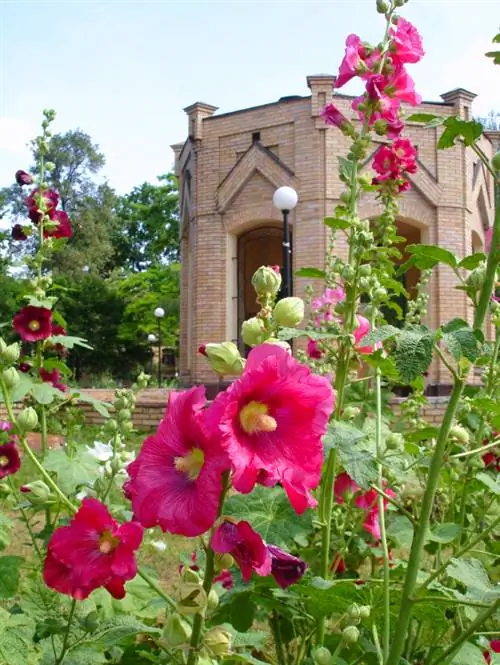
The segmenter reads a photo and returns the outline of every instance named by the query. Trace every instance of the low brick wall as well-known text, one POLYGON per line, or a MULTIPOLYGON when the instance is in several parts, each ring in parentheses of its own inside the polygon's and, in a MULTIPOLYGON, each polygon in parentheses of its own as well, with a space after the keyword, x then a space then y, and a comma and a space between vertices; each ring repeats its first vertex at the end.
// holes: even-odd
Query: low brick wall
MULTIPOLYGON (((164 415, 168 400, 168 390, 148 389, 138 393, 133 418, 134 427, 139 430, 146 431, 155 429, 164 415)), ((441 396, 439 397, 428 397, 429 404, 424 411, 424 415, 430 424, 440 424, 449 398, 441 396)), ((80 402, 79 406, 84 414, 87 424, 98 425, 103 424, 105 420, 94 408, 90 403, 80 402)), ((88 389, 81 392, 94 398, 109 403, 113 401, 113 390, 88 389)), ((396 412, 399 410, 399 406, 406 398, 395 398, 392 403, 396 412)), ((0 419, 6 419, 5 408, 0 404, 0 419)))

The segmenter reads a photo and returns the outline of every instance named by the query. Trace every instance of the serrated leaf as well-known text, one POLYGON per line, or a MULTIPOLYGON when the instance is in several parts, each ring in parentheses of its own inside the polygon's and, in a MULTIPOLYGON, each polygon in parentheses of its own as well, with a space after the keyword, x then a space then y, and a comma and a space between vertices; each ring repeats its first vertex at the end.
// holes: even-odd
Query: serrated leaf
POLYGON ((458 265, 458 259, 452 252, 444 248, 432 245, 417 244, 413 244, 406 247, 407 252, 418 257, 423 257, 430 260, 435 261, 435 264, 442 263, 456 269, 458 265))
POLYGON ((500 51, 490 51, 485 54, 485 56, 493 59, 494 64, 499 65, 500 63, 500 51))
POLYGON ((489 489, 496 495, 500 495, 500 474, 497 474, 494 478, 487 473, 481 472, 474 477, 478 480, 489 489))
POLYGON ((72 372, 70 368, 62 361, 55 358, 48 358, 43 361, 43 367, 48 371, 55 369, 59 371, 62 375, 67 377, 71 376, 72 372))
POLYGON ((476 253, 465 257, 459 262, 459 267, 469 270, 473 270, 479 265, 487 259, 486 255, 482 253, 476 253))
POLYGON ((485 665, 486 660, 485 659, 482 650, 475 645, 468 643, 464 643, 458 652, 453 658, 451 662, 452 665, 485 665))
POLYGON ((293 510, 282 488, 266 488, 258 485, 250 495, 235 494, 227 501, 224 508, 224 513, 240 520, 246 520, 251 523, 253 528, 259 533, 267 543, 276 545, 285 549, 293 547, 296 543, 304 545, 312 529, 312 518, 310 510, 299 516, 293 510))
POLYGON ((324 270, 312 267, 305 267, 307 268, 302 268, 295 272, 295 276, 301 277, 319 279, 325 279, 326 275, 324 270))
POLYGON ((395 337, 401 333, 401 329, 395 327, 391 325, 384 325, 373 330, 363 337, 357 345, 361 347, 366 346, 373 345, 379 342, 382 342, 395 337))
POLYGON ((416 113, 409 116, 407 120, 411 122, 417 122, 426 124, 426 126, 430 127, 434 127, 439 126, 443 124, 444 120, 443 116, 438 116, 433 114, 421 113, 416 113))
POLYGON ((476 360, 480 353, 478 342, 473 330, 469 326, 466 321, 459 319, 454 319, 441 327, 442 335, 441 340, 451 355, 458 361, 464 358, 472 362, 476 360))
POLYGON ((110 416, 109 409, 112 408, 112 404, 97 399, 87 393, 81 393, 77 390, 70 390, 71 394, 77 396, 78 401, 87 403, 91 404, 96 411, 102 416, 107 419, 111 417, 110 416))
POLYGON ((54 387, 48 383, 44 382, 43 383, 33 382, 31 390, 33 397, 39 404, 46 405, 51 404, 55 399, 63 397, 64 393, 54 387))
POLYGON ((23 557, 17 556, 0 556, 0 599, 6 599, 13 598, 16 594, 19 586, 20 578, 20 569, 24 561, 23 557))
POLYGON ((58 484, 65 494, 74 494, 76 489, 94 481, 99 477, 99 472, 100 466, 99 462, 88 450, 82 449, 78 449, 75 455, 69 457, 64 449, 50 450, 43 464, 48 472, 56 473, 58 484))
POLYGON ((395 539, 399 547, 406 548, 410 548, 412 543, 414 531, 411 521, 405 515, 395 515, 388 520, 387 532, 389 536, 395 539))
POLYGON ((11 540, 10 533, 14 526, 14 523, 4 514, 0 512, 0 551, 6 548, 10 544, 11 540))
POLYGON ((338 230, 344 230, 350 227, 349 221, 341 218, 335 217, 325 217, 324 220, 324 224, 330 228, 338 230))
POLYGON ((394 355, 397 369, 403 383, 410 383, 427 370, 432 361, 434 337, 431 331, 425 326, 411 326, 403 329, 396 341, 396 349, 394 355))
POLYGON ((73 336, 59 335, 50 337, 53 344, 59 344, 66 348, 71 349, 77 346, 92 350, 94 347, 90 346, 84 338, 73 336))
POLYGON ((364 603, 364 593, 362 588, 358 586, 352 581, 339 582, 322 585, 317 584, 318 581, 327 582, 319 578, 313 578, 308 584, 303 582, 294 586, 294 592, 306 598, 308 611, 312 616, 317 617, 328 616, 332 614, 344 614, 353 603, 360 605, 364 603))
MULTIPOLYGON (((24 398, 31 390, 35 383, 32 378, 28 375, 24 373, 20 375, 19 380, 16 384, 11 393, 11 398, 12 402, 21 402, 24 398)), ((0 402, 4 401, 3 400, 3 395, 0 394, 0 402)))
POLYGON ((475 120, 466 121, 453 116, 446 118, 443 124, 445 128, 438 142, 438 149, 444 149, 454 147, 456 138, 462 138, 466 146, 470 146, 483 134, 483 126, 479 121, 475 120))
POLYGON ((454 523, 441 523, 434 527, 428 535, 428 540, 443 544, 447 544, 452 542, 464 531, 463 527, 454 523))
POLYGON ((376 480, 378 473, 378 468, 375 456, 368 442, 366 433, 347 423, 336 421, 332 421, 324 438, 324 445, 326 450, 334 448, 337 452, 338 459, 341 465, 353 480, 363 489, 368 489, 371 483, 376 480))
POLYGON ((488 603, 493 601, 500 596, 500 588, 492 584, 483 565, 479 560, 472 558, 468 559, 462 558, 452 558, 446 570, 448 576, 464 585, 467 589, 466 597, 472 600, 488 603))
POLYGON ((145 624, 130 616, 118 616, 103 625, 101 624, 96 632, 92 634, 92 638, 83 642, 84 645, 94 645, 99 647, 103 650, 107 650, 116 645, 121 643, 129 638, 135 638, 139 634, 157 634, 161 632, 159 629, 145 624))
POLYGON ((35 653, 35 648, 33 642, 33 638, 35 631, 35 624, 30 618, 23 614, 12 615, 0 607, 0 665, 26 665, 31 662, 36 662, 32 657, 35 653))

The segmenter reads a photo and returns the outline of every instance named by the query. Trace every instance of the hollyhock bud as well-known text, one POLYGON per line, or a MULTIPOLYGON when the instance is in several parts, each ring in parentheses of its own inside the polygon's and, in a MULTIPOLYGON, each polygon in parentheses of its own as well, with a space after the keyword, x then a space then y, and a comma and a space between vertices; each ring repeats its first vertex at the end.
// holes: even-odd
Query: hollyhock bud
POLYGON ((2 379, 8 389, 12 388, 18 383, 19 379, 19 375, 16 369, 12 367, 5 369, 2 373, 2 379))
POLYGON ((42 480, 37 480, 25 485, 21 489, 22 492, 29 495, 27 498, 31 504, 36 505, 43 505, 47 503, 51 497, 51 493, 50 489, 42 480))
POLYGON ((169 615, 164 631, 164 637, 169 647, 178 647, 188 645, 190 640, 192 631, 190 625, 182 617, 175 613, 169 615))
POLYGON ((281 287, 282 280, 280 272, 275 270, 275 267, 267 266, 260 266, 252 277, 251 283, 255 290, 258 296, 264 296, 273 297, 277 295, 281 287))
POLYGON ((203 638, 203 645, 216 656, 221 657, 230 655, 232 647, 232 636, 228 631, 219 627, 215 627, 208 631, 203 638))
POLYGON ((450 428, 449 437, 462 444, 465 445, 469 443, 470 437, 469 432, 463 427, 457 424, 455 424, 450 428))
POLYGON ((304 561, 282 550, 278 547, 274 545, 267 545, 268 552, 271 556, 271 574, 279 586, 284 589, 296 583, 303 576, 307 566, 304 561))
POLYGON ((19 359, 20 355, 20 345, 17 343, 13 343, 5 347, 6 348, 2 351, 0 347, 0 354, 5 361, 9 363, 15 363, 19 359))
POLYGON ((345 643, 349 645, 353 645, 357 643, 359 638, 360 632, 356 626, 350 625, 343 629, 342 634, 342 638, 345 643))
POLYGON ((264 342, 265 338, 265 329, 263 321, 255 316, 242 323, 241 329, 242 339, 247 346, 256 346, 264 342))
POLYGON ((362 619, 367 619, 370 617, 371 613, 371 607, 367 605, 363 605, 359 607, 359 612, 361 620, 362 619))
POLYGON ((238 376, 242 374, 245 366, 245 361, 241 356, 237 347, 233 342, 225 342, 221 343, 211 343, 204 345, 204 354, 207 358, 213 370, 221 376, 238 376))
POLYGON ((203 615, 205 614, 208 604, 208 597, 203 587, 198 584, 184 583, 180 587, 180 600, 177 605, 177 610, 181 615, 188 616, 199 613, 203 615))
POLYGON ((279 301, 276 305, 273 312, 273 316, 278 325, 285 327, 294 327, 298 325, 303 321, 304 315, 304 303, 302 299, 297 297, 288 297, 279 301))
POLYGON ((359 606, 355 603, 353 603, 348 609, 347 613, 350 621, 352 624, 356 624, 360 622, 361 617, 360 610, 359 606))
POLYGON ((330 651, 325 647, 317 647, 313 652, 312 656, 316 665, 331 665, 332 661, 332 655, 330 651))
POLYGON ((27 240, 28 236, 26 233, 25 228, 20 224, 16 224, 12 227, 11 234, 12 240, 23 241, 27 240))
POLYGON ((15 174, 15 179, 17 184, 21 186, 33 184, 33 179, 31 175, 26 172, 22 170, 18 170, 15 174))
POLYGON ((211 590, 208 595, 208 604, 207 606, 209 610, 213 610, 216 609, 219 603, 219 597, 215 589, 211 589, 211 590))
POLYGON ((307 342, 306 352, 309 358, 316 360, 322 359, 323 352, 319 346, 318 341, 313 339, 309 339, 308 344, 307 342))
POLYGON ((389 8, 388 4, 383 0, 377 0, 376 6, 377 8, 377 12, 384 15, 388 12, 389 8))
POLYGON ((403 448, 404 442, 404 438, 402 434, 398 433, 391 433, 386 439, 385 443, 387 449, 392 450, 398 450, 403 448))
POLYGON ((234 558, 228 553, 223 554, 217 554, 215 558, 215 567, 216 571, 222 571, 228 569, 234 565, 234 558))
POLYGON ((182 573, 182 578, 185 583, 190 584, 201 584, 201 579, 196 570, 192 568, 187 566, 183 566, 182 573))
POLYGON ((35 409, 31 407, 27 407, 20 412, 17 418, 17 425, 19 429, 23 432, 29 432, 35 430, 38 424, 38 417, 35 409))
POLYGON ((496 171, 500 171, 500 151, 498 151, 493 157, 491 161, 492 168, 496 171))

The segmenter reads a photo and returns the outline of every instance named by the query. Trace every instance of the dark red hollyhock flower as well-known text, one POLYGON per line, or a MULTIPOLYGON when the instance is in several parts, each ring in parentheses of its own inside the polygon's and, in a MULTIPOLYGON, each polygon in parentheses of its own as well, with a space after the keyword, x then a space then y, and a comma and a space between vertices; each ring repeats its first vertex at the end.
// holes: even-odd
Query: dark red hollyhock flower
POLYGON ((60 335, 64 336, 68 335, 66 330, 63 326, 56 324, 52 324, 51 331, 51 336, 55 336, 60 335))
POLYGON ((19 224, 15 224, 12 228, 11 232, 11 236, 13 240, 23 241, 27 240, 28 237, 24 231, 23 225, 19 224))
POLYGON ((271 574, 279 586, 284 589, 295 583, 304 575, 307 565, 304 561, 282 550, 278 547, 274 545, 267 545, 268 552, 271 556, 271 574))
POLYGON ((50 221, 58 223, 58 226, 50 228, 45 226, 43 232, 44 238, 70 238, 72 235, 72 228, 69 216, 63 211, 53 210, 49 212, 50 221))
POLYGON ((338 553, 334 559, 330 567, 330 572, 333 572, 335 574, 341 574, 346 572, 347 568, 346 564, 343 558, 338 553))
POLYGON ((18 365, 18 370, 23 373, 26 373, 30 371, 31 367, 31 366, 29 363, 23 362, 18 365))
POLYGON ((42 307, 26 306, 17 313, 13 319, 13 326, 23 341, 32 342, 40 341, 46 339, 51 335, 52 319, 52 314, 51 310, 42 307))
POLYGON ((53 387, 61 391, 61 392, 65 392, 68 388, 68 386, 62 383, 61 380, 62 376, 60 372, 55 368, 50 371, 47 370, 42 367, 39 371, 40 377, 44 382, 51 383, 53 387))
POLYGON ((491 656, 490 651, 493 651, 495 653, 500 653, 500 640, 492 640, 489 646, 489 650, 485 650, 483 653, 486 662, 490 665, 491 661, 491 656))
POLYGON ((229 589, 233 588, 234 584, 232 573, 227 569, 223 569, 219 574, 214 577, 214 583, 220 583, 224 589, 230 590, 229 589))
POLYGON ((2 479, 17 472, 21 465, 21 460, 19 452, 13 440, 0 446, 0 479, 2 479))
POLYGON ((27 197, 25 202, 29 210, 28 213, 29 218, 36 224, 40 222, 43 216, 39 211, 43 205, 44 212, 48 214, 55 209, 59 201, 59 194, 54 190, 45 190, 41 195, 38 187, 27 197))
POLYGON ((18 170, 15 174, 15 179, 17 184, 21 186, 25 185, 29 185, 32 184, 33 180, 32 176, 26 172, 22 170, 18 170))
POLYGON ((206 346, 207 345, 203 344, 199 346, 198 351, 201 355, 207 356, 206 350, 206 346))
POLYGON ((238 564, 244 581, 248 582, 251 578, 253 570, 262 577, 271 574, 272 562, 271 556, 261 536, 253 530, 249 523, 245 521, 234 523, 226 520, 212 533, 211 546, 214 551, 221 554, 230 553, 238 564))
POLYGON ((50 588, 79 600, 87 598, 93 590, 104 586, 113 597, 120 599, 125 596, 124 583, 137 575, 135 553, 142 541, 143 527, 135 521, 120 524, 112 518, 106 506, 92 498, 86 498, 69 525, 57 529, 50 538, 43 573, 44 581, 50 588))

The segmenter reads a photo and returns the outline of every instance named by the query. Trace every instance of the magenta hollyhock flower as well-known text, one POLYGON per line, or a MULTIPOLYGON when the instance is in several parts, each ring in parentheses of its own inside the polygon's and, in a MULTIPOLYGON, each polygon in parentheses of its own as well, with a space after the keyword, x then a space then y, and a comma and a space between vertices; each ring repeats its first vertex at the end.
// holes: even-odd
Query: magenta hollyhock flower
POLYGON ((51 237, 56 239, 63 238, 70 238, 72 235, 72 228, 69 216, 63 211, 54 210, 49 213, 50 221, 58 223, 57 227, 52 228, 48 227, 44 227, 43 232, 44 237, 47 238, 51 237))
POLYGON ((51 335, 52 315, 51 310, 43 307, 26 306, 17 313, 13 319, 13 326, 24 342, 36 342, 47 338, 51 335))
POLYGON ((370 52, 357 35, 351 34, 346 39, 346 45, 345 54, 340 66, 338 75, 334 85, 336 88, 340 88, 356 76, 362 76, 368 72, 379 61, 380 55, 376 49, 370 52))
POLYGON ((31 366, 29 363, 23 362, 18 365, 18 370, 22 372, 22 373, 26 373, 30 371, 31 367, 31 366))
POLYGON ((120 525, 111 516, 107 507, 94 498, 85 498, 80 508, 68 526, 58 528, 50 538, 47 556, 44 564, 43 577, 47 586, 61 593, 69 595, 78 600, 83 600, 94 590, 103 586, 116 598, 123 598, 125 594, 124 583, 134 578, 137 572, 135 553, 142 541, 143 527, 135 521, 120 525))
POLYGON ((422 38, 417 29, 408 21, 402 17, 398 17, 396 25, 396 29, 390 28, 390 34, 392 38, 390 46, 390 53, 393 63, 397 64, 416 63, 420 61, 425 54, 423 47, 422 38))
POLYGON ((0 479, 2 479, 17 472, 20 468, 21 462, 20 454, 14 441, 11 441, 0 446, 0 479))
POLYGON ((219 574, 214 577, 214 583, 220 583, 224 589, 228 590, 234 587, 234 582, 232 573, 227 569, 223 569, 219 574))
POLYGON ((271 574, 279 586, 284 589, 296 583, 304 575, 307 565, 303 560, 290 554, 274 545, 268 545, 267 548, 271 558, 271 574))
POLYGON ((5 432, 9 431, 13 428, 13 424, 9 421, 0 421, 0 431, 4 431, 5 432))
POLYGON ((341 129, 345 126, 351 124, 347 118, 333 103, 334 102, 330 102, 321 110, 320 115, 324 120, 327 125, 335 126, 341 129))
POLYGON ((306 352, 309 358, 318 360, 322 358, 323 353, 320 348, 317 340, 309 339, 307 345, 306 352))
POLYGON ((17 184, 21 186, 28 185, 32 184, 33 180, 32 176, 26 172, 22 170, 18 170, 15 174, 15 179, 17 184))
POLYGON ((398 67, 388 80, 388 84, 384 91, 390 96, 403 102, 405 102, 413 106, 419 105, 422 101, 422 96, 415 91, 415 83, 404 67, 398 67))
POLYGON ((166 413, 155 434, 145 439, 137 459, 128 466, 129 480, 126 487, 136 517, 147 529, 158 525, 164 531, 191 537, 197 536, 207 531, 216 520, 222 486, 222 473, 230 468, 227 456, 220 446, 218 432, 214 435, 206 430, 202 421, 202 410, 206 403, 204 387, 197 387, 183 392, 171 392, 166 413))
POLYGON ((16 224, 12 227, 11 232, 11 236, 13 240, 21 241, 25 241, 28 237, 25 232, 23 226, 20 224, 16 224))
POLYGON ((61 391, 61 392, 65 392, 68 390, 68 386, 61 381, 62 377, 60 371, 55 368, 49 371, 42 367, 39 371, 39 375, 43 382, 51 383, 53 387, 61 391))
POLYGON ((263 344, 253 349, 249 354, 243 375, 231 384, 225 392, 219 394, 205 414, 208 427, 221 435, 221 444, 227 452, 232 465, 234 488, 243 493, 250 493, 259 479, 259 475, 265 473, 269 485, 281 482, 296 512, 301 513, 309 506, 317 504, 309 492, 319 484, 323 457, 322 442, 334 404, 334 393, 330 384, 325 378, 313 374, 307 366, 299 363, 285 350, 275 345, 263 344))
POLYGON ((226 519, 215 530, 212 536, 210 544, 214 551, 221 554, 230 553, 240 568, 243 579, 247 583, 251 578, 253 570, 260 576, 266 576, 270 574, 272 569, 272 559, 267 547, 260 535, 254 531, 248 522, 242 521, 235 523, 226 519))
POLYGON ((368 334, 371 328, 369 320, 364 317, 358 314, 356 317, 357 322, 357 326, 353 332, 355 340, 355 350, 362 354, 371 354, 377 349, 381 348, 382 344, 379 342, 374 345, 360 346, 360 343, 364 336, 368 334))

